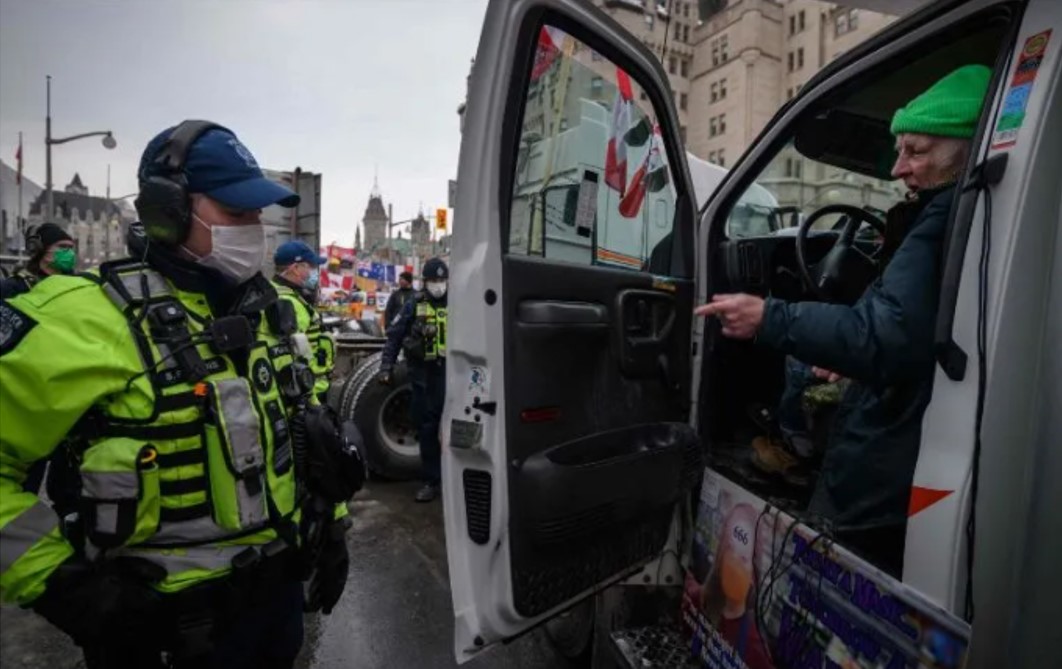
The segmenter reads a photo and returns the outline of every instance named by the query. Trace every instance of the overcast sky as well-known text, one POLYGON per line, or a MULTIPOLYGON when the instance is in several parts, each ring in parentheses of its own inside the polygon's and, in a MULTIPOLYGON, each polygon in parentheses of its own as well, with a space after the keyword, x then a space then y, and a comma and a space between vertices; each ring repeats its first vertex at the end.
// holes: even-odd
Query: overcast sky
POLYGON ((57 138, 95 130, 113 130, 119 146, 109 152, 94 138, 53 147, 53 181, 59 190, 78 172, 92 195, 104 195, 108 163, 111 167, 111 195, 116 197, 136 191, 136 168, 142 149, 155 133, 185 118, 205 118, 232 128, 264 167, 281 170, 303 169, 322 173, 323 243, 352 244, 355 224, 362 218, 377 165, 384 201, 393 203, 395 220, 413 217, 422 201, 426 213, 446 204, 447 180, 456 176, 460 138, 457 106, 464 100, 466 80, 478 40, 487 0, 0 0, 0 157, 13 166, 19 131, 24 132, 24 174, 44 186, 45 74, 52 75, 52 132, 57 138))

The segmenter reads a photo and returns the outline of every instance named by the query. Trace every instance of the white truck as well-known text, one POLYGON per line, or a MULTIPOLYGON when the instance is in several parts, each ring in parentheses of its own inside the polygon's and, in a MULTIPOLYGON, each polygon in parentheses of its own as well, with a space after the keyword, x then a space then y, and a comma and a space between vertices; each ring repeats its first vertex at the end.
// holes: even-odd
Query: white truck
MULTIPOLYGON (((1062 661, 1057 624, 1062 610, 1058 557, 1062 552, 1062 448, 1062 234, 1062 4, 1054 0, 942 0, 930 2, 829 64, 784 105, 700 208, 665 73, 649 50, 596 8, 578 0, 490 0, 473 72, 461 151, 452 257, 446 406, 443 421, 443 497, 455 622, 454 655, 463 662, 594 600, 599 606, 582 631, 569 626, 572 655, 590 646, 599 665, 610 647, 653 667, 690 660, 710 666, 876 666, 1059 667, 1062 661), (722 457, 752 432, 745 406, 778 401, 785 362, 764 348, 725 340, 717 328, 692 317, 693 307, 719 292, 746 292, 792 299, 820 299, 800 271, 830 251, 831 235, 778 235, 742 225, 738 201, 792 154, 860 178, 888 181, 893 142, 887 126, 894 111, 957 66, 985 64, 994 73, 944 242, 939 296, 933 397, 924 415, 906 533, 902 574, 893 579, 828 537, 828 530, 801 516, 800 503, 775 482, 749 477, 722 457), (547 26, 584 46, 563 53, 593 75, 609 79, 601 61, 627 73, 646 95, 639 110, 659 127, 668 173, 664 235, 653 231, 656 219, 635 222, 635 231, 668 250, 656 260, 650 243, 635 244, 641 266, 609 267, 568 241, 521 247, 521 212, 534 188, 519 176, 520 146, 544 140, 522 133, 531 75, 557 56, 541 52, 540 32, 547 26), (699 532, 694 511, 718 506, 751 501, 784 532, 771 534, 794 577, 820 576, 818 590, 791 583, 776 593, 759 578, 747 589, 769 665, 715 638, 685 641, 687 652, 648 659, 614 623, 679 616, 683 571, 699 532), (794 662, 783 639, 792 629, 794 609, 809 630, 794 662), (794 604, 778 617, 770 600, 794 604), (620 590, 642 590, 640 604, 620 590)), ((583 198, 596 215, 594 233, 599 243, 616 223, 599 199, 583 198)), ((601 166, 609 133, 599 134, 582 162, 601 166)), ((727 522, 724 526, 748 540, 747 530, 727 522)))

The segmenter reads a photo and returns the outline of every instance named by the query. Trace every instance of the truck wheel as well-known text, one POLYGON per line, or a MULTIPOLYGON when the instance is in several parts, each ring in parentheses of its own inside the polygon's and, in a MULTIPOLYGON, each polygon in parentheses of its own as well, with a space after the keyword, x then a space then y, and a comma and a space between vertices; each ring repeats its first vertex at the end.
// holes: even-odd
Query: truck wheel
POLYGON ((556 652, 568 661, 570 667, 589 668, 591 664, 593 649, 593 639, 595 620, 595 597, 591 596, 567 611, 546 622, 544 626, 544 632, 556 652))
POLYGON ((405 363, 400 362, 392 369, 392 381, 390 385, 382 385, 377 381, 381 360, 379 354, 374 354, 364 362, 350 379, 343 393, 340 413, 343 418, 353 420, 363 435, 367 464, 375 475, 394 480, 409 480, 419 476, 421 468, 416 427, 413 423, 411 415, 412 388, 405 363))

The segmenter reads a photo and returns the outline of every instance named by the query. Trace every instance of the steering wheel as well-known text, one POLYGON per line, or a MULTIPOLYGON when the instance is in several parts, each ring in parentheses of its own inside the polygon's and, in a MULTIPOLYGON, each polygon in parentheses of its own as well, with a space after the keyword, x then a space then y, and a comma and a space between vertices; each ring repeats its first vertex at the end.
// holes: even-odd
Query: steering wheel
POLYGON ((846 204, 826 205, 815 211, 801 223, 796 236, 796 257, 801 276, 808 289, 821 301, 854 304, 877 273, 878 262, 858 248, 853 242, 862 222, 868 223, 884 237, 885 225, 880 218, 859 207, 846 204), (832 214, 842 214, 846 217, 843 226, 833 246, 820 262, 814 265, 810 264, 806 249, 808 232, 819 219, 832 214))

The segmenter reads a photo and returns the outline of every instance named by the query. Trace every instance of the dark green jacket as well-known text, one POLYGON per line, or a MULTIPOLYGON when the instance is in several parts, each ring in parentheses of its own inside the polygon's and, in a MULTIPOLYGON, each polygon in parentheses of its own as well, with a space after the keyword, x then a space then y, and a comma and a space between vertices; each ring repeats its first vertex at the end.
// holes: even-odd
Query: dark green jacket
POLYGON ((856 529, 898 524, 906 520, 911 485, 918 456, 922 416, 931 396, 934 371, 933 337, 939 296, 943 239, 954 192, 952 187, 930 195, 883 273, 852 307, 814 302, 792 303, 768 298, 758 342, 780 350, 808 364, 829 369, 853 380, 841 400, 810 511, 831 520, 835 529, 856 529))

